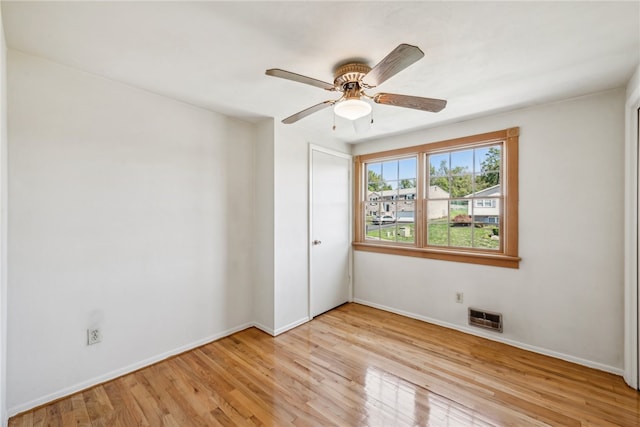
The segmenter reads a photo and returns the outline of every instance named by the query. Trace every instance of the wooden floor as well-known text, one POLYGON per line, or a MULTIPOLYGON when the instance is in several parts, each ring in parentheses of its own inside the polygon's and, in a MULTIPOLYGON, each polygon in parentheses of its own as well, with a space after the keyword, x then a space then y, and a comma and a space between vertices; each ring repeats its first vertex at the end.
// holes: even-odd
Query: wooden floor
POLYGON ((620 377, 356 304, 346 304, 275 338, 252 328, 30 412, 12 418, 8 426, 228 426, 232 425, 361 426, 640 426, 640 394, 626 386, 620 377))

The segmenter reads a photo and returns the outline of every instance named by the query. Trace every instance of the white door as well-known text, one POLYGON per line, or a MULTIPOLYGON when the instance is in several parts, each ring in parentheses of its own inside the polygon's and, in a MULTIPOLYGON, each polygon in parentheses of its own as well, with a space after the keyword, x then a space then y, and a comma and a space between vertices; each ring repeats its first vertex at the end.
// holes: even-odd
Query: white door
POLYGON ((349 156, 314 147, 311 147, 310 153, 311 173, 310 198, 310 217, 311 221, 310 232, 310 316, 313 317, 348 301, 350 296, 350 175, 351 160, 349 156))

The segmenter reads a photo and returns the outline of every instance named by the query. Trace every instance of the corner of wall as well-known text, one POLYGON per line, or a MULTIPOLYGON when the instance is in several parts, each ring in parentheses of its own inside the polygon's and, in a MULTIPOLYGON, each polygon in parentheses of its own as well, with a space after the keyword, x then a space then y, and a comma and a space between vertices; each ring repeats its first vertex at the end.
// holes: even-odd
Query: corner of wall
POLYGON ((255 177, 254 190, 255 196, 254 225, 255 235, 253 249, 253 292, 252 303, 254 323, 261 329, 265 331, 273 331, 275 323, 274 312, 275 237, 274 230, 274 214, 275 171, 274 167, 275 131, 273 119, 265 119, 256 125, 256 146, 254 152, 254 169, 255 177))
POLYGON ((639 147, 638 132, 639 125, 638 111, 640 107, 640 64, 626 87, 625 126, 625 220, 624 267, 624 376, 625 382, 631 387, 637 389, 639 385, 638 370, 638 325, 639 321, 638 312, 638 208, 638 182, 639 178, 638 163, 638 151, 639 147))
POLYGON ((1 9, 0 11, 0 421, 3 427, 8 424, 6 400, 6 370, 7 310, 7 189, 8 166, 7 157, 7 100, 6 89, 7 51, 1 9))
POLYGON ((626 97, 628 103, 633 99, 637 100, 640 90, 640 64, 638 64, 635 71, 633 75, 629 81, 626 88, 626 97))

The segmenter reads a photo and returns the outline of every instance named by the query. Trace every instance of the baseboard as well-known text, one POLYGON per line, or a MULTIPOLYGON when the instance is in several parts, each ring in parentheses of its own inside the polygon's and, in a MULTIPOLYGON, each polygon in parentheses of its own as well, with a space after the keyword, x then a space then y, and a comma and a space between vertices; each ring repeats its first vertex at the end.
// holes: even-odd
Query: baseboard
POLYGON ((261 324, 257 322, 253 322, 252 326, 253 326, 268 334, 272 336, 275 336, 275 332, 273 328, 270 328, 261 324))
POLYGON ((82 382, 72 386, 67 387, 42 397, 14 407, 7 410, 8 417, 12 417, 16 415, 69 396, 97 385, 102 384, 125 375, 157 363, 177 355, 194 349, 210 343, 217 340, 254 326, 253 321, 245 324, 232 328, 196 341, 152 357, 82 382))
POLYGON ((360 299, 354 298, 353 302, 404 316, 422 321, 484 338, 536 353, 552 357, 621 376, 623 375, 623 369, 618 368, 585 359, 543 348, 531 345, 502 337, 479 329, 457 325, 398 309, 360 299))
POLYGON ((308 322, 310 319, 309 317, 305 317, 282 327, 277 329, 270 328, 263 325, 257 322, 253 322, 253 326, 274 337, 294 328, 308 322))
POLYGON ((287 331, 295 328, 296 327, 308 322, 310 319, 309 317, 305 317, 303 318, 298 320, 282 327, 275 330, 275 332, 274 336, 276 336, 287 331))

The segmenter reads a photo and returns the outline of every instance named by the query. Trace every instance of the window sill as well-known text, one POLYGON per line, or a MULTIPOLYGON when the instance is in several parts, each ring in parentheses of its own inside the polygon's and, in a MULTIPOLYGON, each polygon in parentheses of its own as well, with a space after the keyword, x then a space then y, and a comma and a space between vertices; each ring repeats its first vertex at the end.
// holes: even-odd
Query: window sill
POLYGON ((388 245, 373 244, 364 242, 353 242, 353 246, 355 250, 385 254, 416 257, 423 258, 476 264, 518 269, 521 258, 502 254, 492 254, 484 252, 479 252, 442 249, 444 250, 410 247, 406 246, 388 245))

